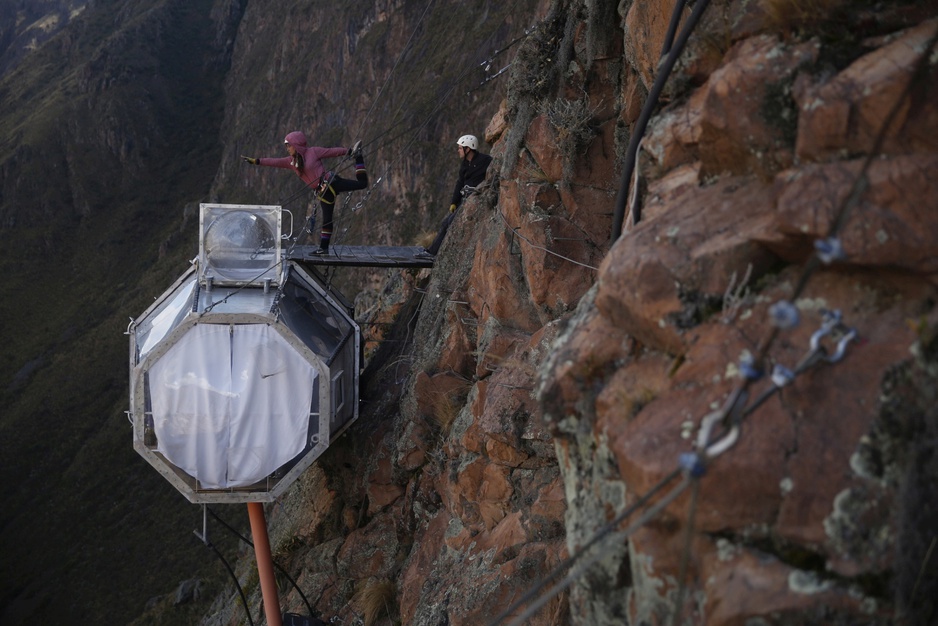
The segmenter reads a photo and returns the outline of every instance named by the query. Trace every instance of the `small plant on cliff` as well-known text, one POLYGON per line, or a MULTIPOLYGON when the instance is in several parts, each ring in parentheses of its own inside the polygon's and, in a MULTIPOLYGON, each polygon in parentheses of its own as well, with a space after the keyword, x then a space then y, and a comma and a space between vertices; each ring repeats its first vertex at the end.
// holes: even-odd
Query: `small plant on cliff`
POLYGON ((438 427, 443 437, 447 434, 465 402, 472 385, 471 381, 464 379, 460 379, 460 384, 454 389, 444 392, 438 392, 431 395, 430 400, 431 418, 434 425, 438 427))
POLYGON ((385 579, 366 582, 355 595, 353 601, 359 612, 363 617, 363 626, 373 626, 382 616, 386 616, 395 623, 400 623, 393 617, 393 611, 395 607, 396 587, 392 581, 385 579))
POLYGON ((413 245, 425 248, 429 248, 436 236, 436 231, 422 231, 415 236, 413 240, 413 245))
POLYGON ((561 98, 542 104, 541 111, 556 133, 557 141, 563 160, 563 177, 565 182, 569 182, 573 177, 573 165, 576 155, 588 146, 595 134, 594 130, 591 124, 595 116, 596 109, 589 104, 588 97, 584 94, 583 99, 571 100, 561 98))
POLYGON ((298 535, 287 535, 277 547, 273 555, 274 560, 281 561, 285 560, 292 555, 305 546, 305 541, 303 537, 298 535))
POLYGON ((737 274, 734 270, 731 276, 727 287, 724 293, 721 320, 724 324, 728 324, 735 320, 740 308, 746 301, 749 295, 748 283, 752 272, 753 266, 750 262, 744 275, 737 286, 736 284, 737 274))
POLYGON ((526 160, 521 168, 521 179, 527 184, 541 184, 554 185, 558 182, 552 179, 540 166, 532 157, 530 160, 526 160))
POLYGON ((583 99, 573 100, 559 98, 543 105, 542 112, 555 130, 560 141, 575 149, 583 148, 592 138, 595 133, 590 124, 595 115, 595 108, 589 105, 588 99, 585 95, 583 99))
POLYGON ((545 96, 552 91, 558 79, 558 64, 559 50, 564 34, 565 20, 562 12, 556 10, 538 25, 520 45, 512 65, 508 91, 509 95, 508 102, 509 111, 515 112, 520 101, 529 98, 536 100, 545 96))

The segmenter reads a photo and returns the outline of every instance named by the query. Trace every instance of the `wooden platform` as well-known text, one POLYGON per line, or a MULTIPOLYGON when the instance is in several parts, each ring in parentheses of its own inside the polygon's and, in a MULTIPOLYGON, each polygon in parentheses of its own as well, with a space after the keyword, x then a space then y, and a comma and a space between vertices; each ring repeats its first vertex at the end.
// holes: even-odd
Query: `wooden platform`
POLYGON ((373 267, 429 268, 433 267, 433 259, 418 259, 415 255, 424 249, 417 246, 368 246, 338 245, 330 247, 328 255, 319 256, 310 254, 319 246, 295 246, 287 255, 288 259, 302 261, 311 265, 334 266, 373 267))

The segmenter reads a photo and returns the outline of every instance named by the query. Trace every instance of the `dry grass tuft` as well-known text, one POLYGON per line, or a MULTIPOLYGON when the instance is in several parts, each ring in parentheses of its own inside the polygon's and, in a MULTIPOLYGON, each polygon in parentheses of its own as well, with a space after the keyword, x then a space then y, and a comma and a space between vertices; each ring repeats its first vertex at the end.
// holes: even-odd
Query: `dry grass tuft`
POLYGON ((526 161, 522 167, 520 179, 530 183, 555 185, 558 181, 552 179, 533 159, 529 161, 526 161))
POLYGON ((576 152, 589 143, 595 134, 591 124, 595 116, 595 109, 589 105, 588 98, 584 94, 584 98, 576 100, 571 100, 560 98, 547 102, 541 107, 541 111, 557 134, 558 142, 571 151, 576 152))
POLYGON ((395 605, 396 586, 392 581, 384 579, 367 582, 356 594, 354 598, 355 605, 363 617, 364 626, 373 626, 379 618, 385 615, 393 620, 392 609, 395 605))
POLYGON ((472 385, 471 381, 461 379, 461 385, 447 393, 439 392, 432 395, 430 399, 432 420, 439 428, 444 437, 449 431, 464 404, 472 385))
POLYGON ((584 151, 589 145, 596 133, 592 125, 595 114, 595 109, 589 105, 588 97, 585 93, 582 99, 574 100, 559 98, 541 105, 540 110, 554 130, 558 147, 563 158, 563 176, 565 183, 573 179, 573 165, 578 154, 584 151))
POLYGON ((437 234, 437 231, 423 231, 415 236, 413 245, 420 247, 427 248, 431 245, 437 234))

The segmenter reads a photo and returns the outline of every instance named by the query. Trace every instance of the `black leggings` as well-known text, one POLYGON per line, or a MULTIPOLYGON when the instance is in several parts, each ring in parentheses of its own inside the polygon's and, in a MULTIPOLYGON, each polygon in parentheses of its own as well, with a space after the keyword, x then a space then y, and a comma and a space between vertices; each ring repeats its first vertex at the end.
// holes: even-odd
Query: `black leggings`
POLYGON ((323 220, 321 228, 320 248, 328 249, 333 231, 333 219, 335 203, 339 193, 363 189, 367 187, 369 182, 362 157, 357 157, 355 165, 356 178, 352 180, 335 175, 329 180, 330 173, 326 173, 324 183, 329 183, 319 197, 323 213, 323 220))
POLYGON ((434 256, 438 253, 449 227, 455 218, 456 213, 455 211, 447 214, 447 215, 441 223, 440 229, 430 247, 426 250, 434 256))

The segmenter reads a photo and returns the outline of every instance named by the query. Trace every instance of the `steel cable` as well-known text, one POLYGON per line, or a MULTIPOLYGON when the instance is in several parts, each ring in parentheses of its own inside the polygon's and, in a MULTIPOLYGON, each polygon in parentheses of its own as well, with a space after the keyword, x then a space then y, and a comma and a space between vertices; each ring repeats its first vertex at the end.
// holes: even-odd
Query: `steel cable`
MULTIPOLYGON (((709 0, 698 0, 693 10, 673 47, 669 51, 663 62, 659 67, 659 73, 645 102, 639 117, 635 124, 623 165, 623 170, 615 207, 611 244, 615 243, 621 234, 632 172, 635 166, 639 144, 643 138, 644 133, 673 68, 684 49, 690 36, 709 4, 709 0)), ((637 224, 640 220, 640 206, 636 204, 633 210, 633 223, 637 224)), ((684 6, 679 2, 675 7, 675 12, 680 11, 684 6)))

